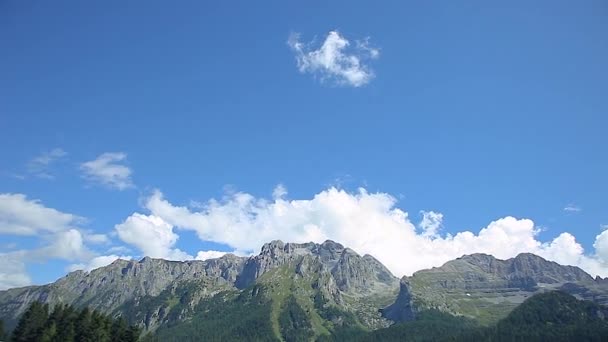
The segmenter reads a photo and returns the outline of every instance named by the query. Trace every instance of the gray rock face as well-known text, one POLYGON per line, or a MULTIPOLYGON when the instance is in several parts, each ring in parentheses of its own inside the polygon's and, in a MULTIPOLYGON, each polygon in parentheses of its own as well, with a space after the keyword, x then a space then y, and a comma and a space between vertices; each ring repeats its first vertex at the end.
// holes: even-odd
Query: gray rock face
POLYGON ((273 241, 264 245, 258 255, 250 257, 240 257, 229 254, 217 259, 179 262, 145 257, 139 261, 118 260, 107 266, 88 272, 73 272, 51 284, 0 291, 0 318, 11 324, 35 299, 49 304, 64 303, 90 307, 112 314, 127 314, 149 331, 153 330, 172 319, 188 319, 198 303, 221 292, 242 293, 244 288, 251 289, 263 284, 284 297, 286 290, 309 299, 318 293, 322 302, 355 313, 362 323, 371 328, 385 326, 392 321, 405 321, 414 319, 419 311, 430 308, 492 321, 506 314, 528 297, 538 292, 559 289, 602 304, 608 304, 608 280, 600 278, 594 279, 577 267, 559 265, 531 254, 521 254, 512 259, 500 260, 485 254, 468 255, 448 262, 440 267, 416 272, 413 276, 397 279, 380 262, 370 255, 360 256, 352 250, 332 241, 321 243, 288 243, 273 241), (170 311, 179 303, 180 312, 170 311), (296 287, 283 287, 286 282, 296 287), (384 307, 381 317, 377 310, 384 307))
POLYGON ((284 243, 280 241, 273 241, 264 245, 261 250, 260 254, 247 260, 242 273, 237 277, 236 286, 242 288, 249 286, 259 277, 275 267, 299 260, 304 256, 312 257, 318 260, 325 270, 330 272, 340 290, 346 292, 371 292, 379 290, 383 286, 396 286, 398 279, 391 274, 383 265, 374 258, 368 255, 362 257, 352 250, 332 241, 328 240, 321 244, 309 243, 298 244, 294 243, 284 243))
MULTIPOLYGON (((384 266, 371 256, 361 257, 353 251, 333 241, 327 241, 321 244, 309 243, 284 243, 280 241, 273 241, 264 245, 257 256, 249 257, 239 257, 229 254, 215 260, 178 262, 146 257, 138 261, 117 260, 109 265, 89 272, 77 271, 71 273, 52 284, 0 291, 0 318, 14 320, 27 308, 32 301, 38 300, 52 304, 59 303, 66 303, 78 306, 85 305, 106 312, 116 312, 125 302, 148 296, 154 297, 182 283, 202 283, 205 287, 243 289, 255 283, 258 278, 274 268, 289 264, 296 264, 296 274, 304 277, 322 273, 328 274, 316 283, 336 302, 342 302, 341 292, 357 295, 372 293, 392 288, 397 288, 398 280, 384 266)), ((202 295, 212 295, 217 292, 212 289, 205 291, 199 290, 202 295)), ((155 314, 162 318, 162 311, 155 314)))
POLYGON ((501 318, 527 298, 538 292, 560 289, 583 298, 593 300, 601 304, 608 302, 608 283, 594 279, 578 267, 560 265, 529 253, 524 253, 507 260, 501 260, 487 254, 472 254, 447 262, 441 267, 415 272, 413 276, 407 279, 408 286, 404 286, 403 279, 399 297, 395 303, 382 311, 387 317, 394 320, 405 320, 414 318, 410 314, 426 308, 433 308, 452 313, 484 319, 488 322, 501 318))
POLYGON ((400 282, 400 289, 399 294, 395 302, 389 306, 381 310, 383 316, 395 322, 411 321, 415 319, 416 313, 411 287, 408 277, 403 277, 400 282))
POLYGON ((232 284, 242 270, 247 258, 243 258, 232 255, 226 255, 220 258, 204 261, 194 261, 178 262, 146 257, 139 261, 129 261, 119 259, 107 266, 93 270, 88 273, 81 271, 73 272, 51 284, 0 291, 0 318, 12 320, 19 316, 33 301, 37 300, 51 304, 62 303, 77 305, 86 305, 105 312, 112 312, 129 299, 144 296, 156 296, 171 285, 180 282, 202 280, 208 278, 216 279, 220 283, 232 284))

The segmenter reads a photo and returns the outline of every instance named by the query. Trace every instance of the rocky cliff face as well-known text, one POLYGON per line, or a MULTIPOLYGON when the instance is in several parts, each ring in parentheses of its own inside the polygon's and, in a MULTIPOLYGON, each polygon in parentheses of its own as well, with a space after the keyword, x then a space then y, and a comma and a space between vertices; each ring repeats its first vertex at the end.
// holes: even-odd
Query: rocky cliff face
POLYGON ((396 278, 380 262, 370 255, 360 256, 352 250, 332 241, 321 243, 288 243, 273 241, 264 245, 258 255, 250 257, 227 255, 217 259, 179 262, 148 258, 137 261, 118 260, 107 266, 88 272, 73 272, 51 284, 0 291, 0 318, 10 324, 35 300, 52 304, 63 303, 90 307, 115 315, 124 315, 150 332, 166 324, 189 320, 209 302, 237 299, 269 304, 271 320, 276 320, 286 300, 293 297, 307 314, 317 333, 348 322, 373 329, 386 326, 392 322, 413 320, 420 311, 431 308, 478 319, 483 323, 491 323, 503 317, 527 298, 538 292, 560 289, 582 298, 593 300, 601 304, 608 304, 608 280, 599 278, 594 279, 577 267, 559 265, 531 254, 521 254, 512 259, 500 260, 486 254, 473 254, 450 261, 440 267, 419 271, 410 277, 396 278))
MULTIPOLYGON (((396 286, 398 280, 379 262, 374 258, 368 255, 362 257, 352 250, 330 240, 321 244, 309 243, 300 244, 294 243, 284 243, 280 241, 273 241, 264 245, 259 255, 248 259, 241 274, 237 277, 236 286, 242 288, 249 286, 258 278, 269 270, 281 265, 289 264, 305 257, 313 258, 322 266, 323 270, 331 273, 339 289, 344 292, 361 293, 370 293, 379 291, 386 287, 396 286)), ((303 263, 301 267, 306 267, 303 263)))
POLYGON ((381 310, 383 316, 386 317, 395 322, 401 322, 414 320, 416 315, 416 309, 412 292, 411 285, 407 277, 403 277, 400 282, 400 288, 398 297, 393 304, 381 310))
POLYGON ((32 301, 37 300, 52 304, 59 303, 65 303, 77 305, 87 305, 105 312, 112 312, 126 301, 139 296, 156 296, 172 284, 185 281, 199 280, 203 278, 214 278, 220 283, 233 284, 243 267, 247 258, 240 258, 233 255, 227 255, 220 258, 206 261, 196 261, 176 262, 146 257, 139 261, 116 260, 110 265, 87 272, 79 271, 73 272, 49 285, 28 287, 0 292, 0 316, 18 316, 32 301))
MULTIPOLYGON (((334 304, 344 303, 343 293, 349 296, 362 296, 371 295, 397 288, 398 280, 384 266, 371 256, 362 256, 336 242, 328 241, 321 244, 309 243, 298 244, 273 241, 264 245, 258 255, 249 258, 230 255, 204 261, 192 261, 178 262, 146 257, 139 261, 117 260, 111 264, 88 273, 81 271, 73 272, 49 285, 28 287, 0 292, 0 318, 10 321, 18 317, 32 301, 37 300, 52 304, 59 303, 86 305, 105 312, 117 314, 126 310, 125 304, 140 308, 142 313, 131 312, 134 317, 141 317, 141 322, 147 327, 156 327, 166 319, 168 309, 153 299, 162 295, 169 300, 183 300, 183 294, 188 292, 189 307, 193 307, 203 298, 212 296, 222 291, 244 289, 255 284, 264 274, 287 265, 295 267, 292 276, 315 278, 314 285, 334 304)), ((187 315, 185 311, 177 315, 187 315)))

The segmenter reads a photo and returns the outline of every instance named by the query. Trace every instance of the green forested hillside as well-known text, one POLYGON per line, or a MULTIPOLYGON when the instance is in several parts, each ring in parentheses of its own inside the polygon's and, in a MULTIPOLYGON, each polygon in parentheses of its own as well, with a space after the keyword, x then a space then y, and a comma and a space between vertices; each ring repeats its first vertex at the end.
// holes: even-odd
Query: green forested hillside
POLYGON ((493 341, 608 341, 608 323, 605 318, 608 314, 606 308, 589 301, 581 301, 570 295, 559 291, 555 291, 536 295, 523 303, 497 324, 490 334, 493 341))
POLYGON ((603 318, 608 314, 606 308, 588 301, 581 301, 568 294, 556 291, 539 294, 530 298, 494 326, 489 327, 480 325, 473 319, 452 315, 435 310, 427 310, 420 313, 415 321, 397 324, 387 328, 370 331, 358 324, 354 317, 331 306, 324 308, 316 304, 315 310, 326 322, 333 322, 334 326, 327 334, 315 335, 311 320, 312 314, 300 305, 294 296, 290 296, 283 302, 278 319, 280 335, 276 335, 271 322, 272 308, 271 300, 259 295, 265 290, 257 288, 236 296, 216 296, 213 301, 203 304, 208 308, 198 313, 190 322, 181 322, 147 337, 148 341, 280 341, 358 341, 362 342, 375 341, 608 341, 608 322, 603 318))
POLYGON ((51 312, 48 305, 35 301, 22 316, 10 337, 10 341, 19 342, 70 342, 74 341, 83 342, 134 342, 138 340, 140 333, 140 329, 134 326, 129 326, 123 318, 114 319, 85 307, 79 311, 71 306, 56 305, 51 312))
POLYGON ((416 321, 398 324, 388 328, 375 331, 360 337, 358 341, 490 341, 494 342, 509 341, 608 341, 608 323, 605 319, 608 315, 607 309, 592 302, 579 300, 568 294, 557 291, 553 291, 535 295, 527 300, 494 326, 488 327, 477 326, 473 320, 452 316, 444 313, 430 311, 419 316, 416 321))
MULTIPOLYGON (((473 319, 452 315, 436 310, 421 311, 414 321, 396 324, 390 327, 371 331, 363 327, 352 314, 325 303, 320 298, 316 298, 312 307, 300 304, 296 296, 288 295, 283 299, 277 313, 273 312, 273 293, 263 286, 255 285, 242 292, 224 292, 202 302, 194 310, 196 315, 187 320, 176 319, 166 326, 143 337, 143 341, 285 341, 289 342, 310 341, 458 341, 608 341, 608 309, 591 302, 579 300, 568 294, 557 291, 542 293, 530 298, 493 326, 481 326, 473 319), (313 324, 324 324, 331 329, 319 335, 313 324), (319 317, 324 321, 313 323, 319 317)), ((10 341, 111 341, 130 342, 139 340, 140 329, 129 325, 124 318, 114 319, 87 308, 79 310, 67 305, 57 305, 51 311, 46 304, 34 302, 22 316, 17 326, 10 336, 10 341)), ((0 341, 3 333, 0 321, 0 341)))

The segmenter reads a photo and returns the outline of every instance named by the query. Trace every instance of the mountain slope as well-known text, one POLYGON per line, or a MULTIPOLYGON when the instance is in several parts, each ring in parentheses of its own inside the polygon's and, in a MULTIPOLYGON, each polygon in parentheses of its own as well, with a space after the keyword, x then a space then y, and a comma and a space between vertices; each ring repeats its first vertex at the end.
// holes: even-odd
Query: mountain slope
POLYGON ((560 291, 549 291, 533 295, 497 323, 489 327, 480 326, 470 319, 460 316, 454 316, 434 310, 421 311, 416 320, 398 324, 355 337, 353 341, 480 341, 490 341, 495 342, 506 341, 604 341, 608 340, 608 323, 606 319, 608 312, 607 308, 589 301, 580 300, 570 295, 560 291))
POLYGON ((326 335, 335 328, 350 324, 365 330, 388 326, 390 321, 382 317, 378 310, 394 301, 398 290, 398 280, 380 262, 368 255, 362 256, 335 242, 295 244, 275 241, 264 245, 259 255, 247 258, 230 255, 205 261, 176 262, 147 258, 137 261, 118 260, 110 265, 88 272, 74 272, 52 284, 0 291, 0 318, 11 324, 32 301, 37 300, 52 305, 62 303, 89 307, 111 314, 124 316, 132 323, 140 325, 148 333, 183 322, 189 322, 206 310, 230 310, 233 301, 239 299, 254 311, 268 309, 269 320, 274 336, 280 337, 284 328, 279 322, 285 309, 293 314, 300 308, 305 312, 315 336, 326 335), (246 301, 241 297, 249 291, 257 300, 246 301), (219 298, 224 298, 224 305, 214 308, 219 298))
POLYGON ((440 267, 419 271, 410 277, 396 278, 377 260, 369 255, 360 256, 352 250, 332 241, 321 243, 287 243, 273 241, 264 245, 258 255, 247 257, 228 255, 212 260, 179 262, 147 258, 137 261, 118 260, 111 264, 88 273, 80 271, 71 273, 52 284, 0 291, 0 317, 10 329, 32 301, 38 300, 51 306, 61 303, 82 307, 87 306, 113 316, 120 316, 141 327, 149 340, 177 340, 195 336, 204 336, 212 340, 240 339, 247 340, 306 340, 310 339, 349 340, 366 332, 385 328, 396 322, 415 321, 413 327, 424 327, 427 323, 418 322, 430 316, 438 333, 457 325, 466 326, 472 322, 489 326, 502 319, 528 298, 545 291, 560 290, 606 305, 608 295, 608 281, 593 278, 577 267, 563 266, 531 254, 521 254, 512 259, 500 260, 486 254, 473 254, 450 261, 440 267))
POLYGON ((394 321, 405 321, 413 319, 418 311, 431 308, 450 313, 474 318, 486 324, 490 324, 504 317, 512 310, 534 294, 546 291, 560 289, 586 299, 594 300, 605 305, 608 288, 603 280, 593 278, 578 267, 560 265, 529 253, 524 253, 507 260, 501 260, 485 254, 468 255, 448 262, 440 267, 418 271, 411 276, 402 278, 400 292, 396 302, 383 310, 384 316, 394 321))

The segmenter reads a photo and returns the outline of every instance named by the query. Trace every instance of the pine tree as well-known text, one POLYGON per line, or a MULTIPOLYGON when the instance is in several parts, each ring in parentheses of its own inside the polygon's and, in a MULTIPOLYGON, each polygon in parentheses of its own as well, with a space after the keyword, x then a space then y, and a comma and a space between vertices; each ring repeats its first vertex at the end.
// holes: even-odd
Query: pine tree
POLYGON ((107 342, 111 341, 110 336, 111 324, 109 318, 93 310, 91 317, 91 326, 92 336, 94 341, 103 342, 107 342))
MULTIPOLYGON (((138 327, 128 325, 126 320, 122 317, 114 320, 110 317, 96 311, 92 311, 85 307, 80 310, 75 310, 72 306, 60 304, 56 305, 49 316, 48 305, 34 302, 22 316, 15 330, 11 341, 26 342, 76 342, 137 342, 141 331, 138 327)), ((0 323, 0 334, 2 329, 2 325, 0 323)))
POLYGON ((111 340, 114 341, 122 341, 122 338, 126 331, 127 327, 126 321, 121 317, 120 317, 114 321, 111 328, 111 340))
POLYGON ((75 324, 76 340, 80 342, 95 342, 93 338, 93 332, 91 326, 91 313, 87 307, 85 307, 80 312, 75 324))
POLYGON ((24 314, 22 318, 19 322, 13 333, 12 341, 19 342, 35 342, 41 340, 48 317, 48 304, 43 304, 35 300, 24 314))

